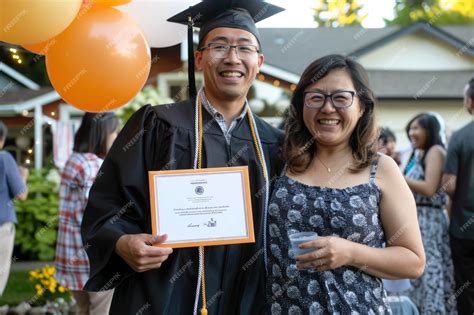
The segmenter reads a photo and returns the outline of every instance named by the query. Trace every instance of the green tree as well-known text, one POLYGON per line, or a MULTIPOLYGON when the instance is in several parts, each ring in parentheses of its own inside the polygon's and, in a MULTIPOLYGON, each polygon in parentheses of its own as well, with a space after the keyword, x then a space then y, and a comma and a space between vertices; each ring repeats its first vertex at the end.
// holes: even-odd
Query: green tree
POLYGON ((319 26, 328 27, 333 27, 354 25, 356 26, 360 25, 367 15, 361 12, 363 6, 359 4, 359 0, 318 0, 314 11, 314 19, 318 24, 319 26))
POLYGON ((433 25, 474 25, 474 1, 470 0, 397 0, 394 8, 395 12, 395 17, 391 20, 385 20, 387 25, 398 25, 405 26, 418 21, 425 21, 433 25))

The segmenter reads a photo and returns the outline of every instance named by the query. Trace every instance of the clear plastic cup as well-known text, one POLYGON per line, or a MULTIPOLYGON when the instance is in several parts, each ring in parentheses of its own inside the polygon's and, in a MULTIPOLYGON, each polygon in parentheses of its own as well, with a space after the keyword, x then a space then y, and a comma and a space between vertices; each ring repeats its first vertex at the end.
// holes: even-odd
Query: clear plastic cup
POLYGON ((313 251, 316 249, 312 248, 302 249, 298 247, 301 244, 318 238, 318 236, 316 232, 300 232, 289 235, 289 239, 291 244, 291 250, 293 254, 294 257, 308 253, 313 251))

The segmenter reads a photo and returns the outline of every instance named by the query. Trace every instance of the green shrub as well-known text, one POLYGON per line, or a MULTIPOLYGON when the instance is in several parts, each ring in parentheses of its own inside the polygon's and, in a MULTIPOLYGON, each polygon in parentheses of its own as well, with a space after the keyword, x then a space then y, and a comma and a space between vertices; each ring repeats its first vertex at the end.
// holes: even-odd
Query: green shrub
POLYGON ((50 261, 54 259, 58 225, 58 210, 59 198, 58 194, 59 186, 59 172, 55 169, 44 169, 40 171, 32 170, 27 181, 28 191, 28 198, 24 201, 15 201, 16 210, 18 221, 16 228, 15 243, 18 246, 21 253, 31 259, 35 260, 50 261))

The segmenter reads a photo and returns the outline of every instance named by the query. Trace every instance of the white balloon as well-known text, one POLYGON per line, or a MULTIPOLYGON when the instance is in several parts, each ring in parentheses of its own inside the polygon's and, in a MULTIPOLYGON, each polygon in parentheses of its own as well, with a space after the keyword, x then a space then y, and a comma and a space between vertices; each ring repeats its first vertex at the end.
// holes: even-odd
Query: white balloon
POLYGON ((190 6, 201 1, 195 0, 133 0, 132 2, 116 7, 116 9, 120 10, 132 16, 143 31, 146 38, 150 46, 156 48, 173 46, 180 43, 186 39, 187 35, 187 26, 166 21, 167 19, 184 10, 190 6))

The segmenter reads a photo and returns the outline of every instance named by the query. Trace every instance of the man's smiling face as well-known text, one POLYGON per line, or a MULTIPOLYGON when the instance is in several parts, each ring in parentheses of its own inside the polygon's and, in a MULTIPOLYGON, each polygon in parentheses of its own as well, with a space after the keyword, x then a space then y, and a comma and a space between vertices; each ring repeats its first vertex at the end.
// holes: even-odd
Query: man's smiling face
POLYGON ((231 101, 246 97, 247 93, 256 77, 264 60, 264 56, 257 52, 242 58, 242 56, 238 57, 235 49, 232 47, 226 57, 222 58, 213 58, 210 49, 205 47, 210 43, 215 43, 233 45, 252 45, 259 47, 257 40, 253 34, 245 30, 230 28, 215 28, 207 34, 201 46, 202 50, 198 50, 195 54, 196 66, 198 70, 203 71, 205 83, 206 93, 211 95, 217 99, 223 99, 231 101))

